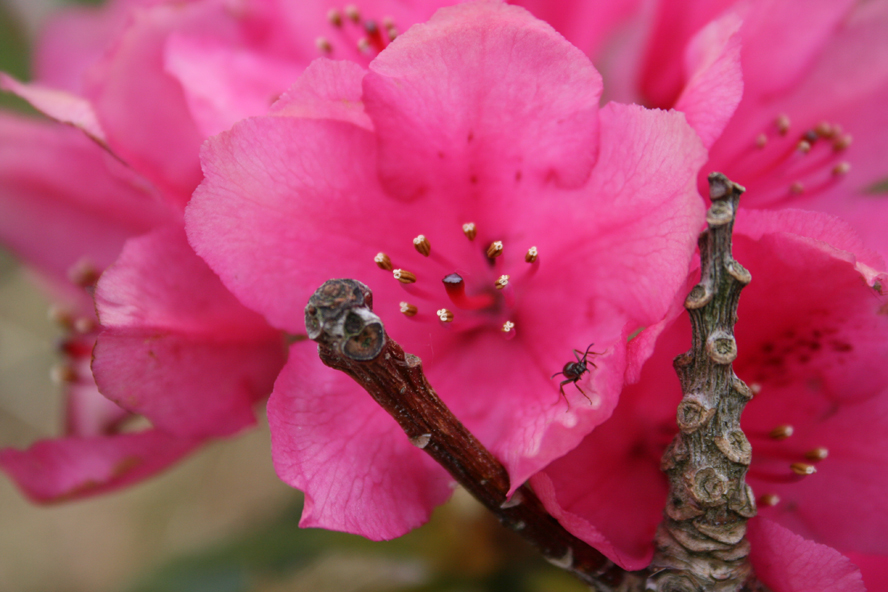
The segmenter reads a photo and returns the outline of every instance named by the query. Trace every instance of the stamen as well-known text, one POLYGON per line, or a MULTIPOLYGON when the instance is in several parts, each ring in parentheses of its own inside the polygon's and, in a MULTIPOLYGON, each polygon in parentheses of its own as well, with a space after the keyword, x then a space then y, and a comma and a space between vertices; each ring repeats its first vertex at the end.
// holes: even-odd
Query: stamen
POLYGON ((780 134, 781 135, 785 136, 788 132, 791 126, 791 122, 787 114, 780 114, 776 119, 775 123, 780 134))
POLYGON ((486 292, 470 297, 466 294, 464 280, 459 274, 453 273, 443 277, 443 282, 447 293, 452 302, 459 308, 465 310, 478 310, 490 307, 494 304, 494 298, 492 294, 486 292))
POLYGON ((536 246, 531 246, 527 251, 525 255, 525 261, 528 263, 533 263, 537 261, 538 257, 538 250, 536 246))
POLYGON ((454 316, 452 312, 446 308, 438 309, 437 314, 440 320, 445 323, 449 323, 453 321, 454 316))
POLYGON ((501 330, 507 340, 510 340, 514 338, 516 334, 515 328, 515 324, 511 321, 507 320, 502 326, 501 330))
POLYGON ((83 288, 88 288, 94 286, 98 280, 100 275, 99 270, 86 258, 80 260, 68 269, 68 279, 73 283, 83 288))
POLYGON ((342 16, 339 10, 335 8, 331 8, 327 14, 327 18, 330 23, 337 28, 342 26, 342 16))
POLYGON ((360 22, 360 13, 356 5, 351 4, 344 7, 344 12, 346 17, 356 24, 360 22))
POLYGON ((764 507, 774 507, 781 501, 779 496, 775 494, 765 494, 757 499, 757 505, 764 507))
POLYGON ((813 474, 817 472, 816 467, 813 465, 805 463, 792 463, 790 466, 791 470, 797 475, 802 476, 808 476, 813 474))
POLYGON ((822 121, 816 126, 814 131, 822 138, 829 138, 834 137, 835 131, 831 125, 827 121, 822 121))
POLYGON ((787 424, 781 425, 773 429, 769 434, 769 438, 776 440, 784 440, 792 436, 794 432, 793 426, 787 424))
POLYGON ((801 182, 797 181, 792 183, 790 187, 790 192, 794 195, 800 195, 804 193, 805 189, 804 185, 801 182))
POLYGON ((846 175, 851 169, 850 163, 843 161, 835 166, 832 170, 832 174, 838 177, 846 175))
POLYGON ((810 152, 811 148, 811 144, 806 140, 802 140, 797 144, 796 148, 800 153, 806 154, 810 152))
POLYGON ((424 256, 428 257, 431 251, 430 243, 424 235, 421 234, 413 239, 413 243, 417 251, 424 256))
POLYGON ((50 372, 50 377, 53 382, 58 385, 66 383, 71 383, 77 381, 78 377, 76 370, 71 366, 67 364, 60 364, 53 367, 50 372))
POLYGON ((477 232, 475 223, 470 222, 462 225, 462 229, 467 238, 471 241, 475 239, 477 232))
POLYGON ((324 54, 328 54, 332 53, 333 47, 329 40, 324 37, 318 37, 315 42, 317 49, 324 54))
POLYGON ((72 329, 74 320, 71 312, 60 306, 56 305, 52 305, 48 310, 47 315, 48 320, 66 329, 72 329))
POLYGON ((853 137, 849 134, 844 134, 837 138, 833 143, 833 149, 836 151, 843 151, 847 149, 852 143, 853 137))
POLYGON ((365 37, 363 37, 358 40, 357 45, 357 50, 363 54, 369 54, 370 50, 370 41, 365 37))
POLYGON ((827 448, 823 447, 819 447, 811 450, 805 453, 805 458, 809 460, 814 462, 818 462, 826 459, 829 453, 827 448))
POLYGON ((509 276, 504 274, 499 277, 496 281, 495 284, 496 289, 501 290, 506 287, 509 283, 509 276))
POLYGON ((760 149, 764 148, 768 142, 768 138, 765 133, 761 133, 756 136, 755 143, 756 147, 760 149))
POLYGON ((378 267, 386 271, 392 271, 393 267, 392 263, 389 257, 384 252, 380 252, 373 258, 378 267))
POLYGON ((395 279, 404 284, 411 284, 417 281, 415 274, 403 269, 396 269, 392 271, 395 279))
POLYGON ((74 323, 73 327, 75 331, 81 334, 85 334, 93 332, 96 328, 96 323, 91 319, 87 317, 79 317, 74 323))
POLYGON ((748 385, 750 391, 753 395, 753 397, 756 396, 761 393, 762 387, 760 383, 752 383, 748 385))
POLYGON ((400 304, 400 312, 408 317, 412 317, 416 315, 418 311, 417 307, 403 300, 400 304))
POLYGON ((488 258, 493 259, 500 256, 503 251, 503 245, 502 241, 494 241, 487 249, 486 254, 488 258))

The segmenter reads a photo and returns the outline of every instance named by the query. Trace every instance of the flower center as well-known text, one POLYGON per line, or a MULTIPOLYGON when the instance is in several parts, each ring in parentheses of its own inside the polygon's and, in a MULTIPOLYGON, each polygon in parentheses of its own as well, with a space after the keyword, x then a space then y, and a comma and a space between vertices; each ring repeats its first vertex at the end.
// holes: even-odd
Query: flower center
POLYGON ((844 157, 845 152, 852 142, 852 135, 845 133, 838 123, 822 121, 812 128, 801 129, 794 128, 788 114, 779 114, 771 125, 750 140, 748 148, 737 158, 734 177, 749 187, 754 185, 756 194, 771 203, 804 194, 810 195, 819 193, 835 185, 849 172, 851 165, 844 157))
POLYGON ((394 20, 390 17, 384 17, 379 21, 363 17, 359 8, 351 3, 342 9, 332 8, 326 16, 330 27, 329 35, 316 38, 316 45, 321 55, 337 59, 345 59, 366 65, 380 52, 397 37, 398 33, 394 20))
POLYGON ((461 228, 468 243, 474 247, 470 251, 473 255, 457 263, 435 250, 427 237, 421 234, 413 238, 413 247, 420 257, 418 262, 403 262, 404 267, 397 267, 386 253, 380 252, 373 259, 380 269, 391 272, 405 291, 405 300, 400 303, 400 312, 413 320, 436 322, 448 330, 467 331, 493 327, 508 340, 516 335, 518 310, 517 304, 520 294, 539 267, 538 247, 532 246, 516 255, 501 240, 477 241, 478 231, 474 223, 466 223, 461 228))

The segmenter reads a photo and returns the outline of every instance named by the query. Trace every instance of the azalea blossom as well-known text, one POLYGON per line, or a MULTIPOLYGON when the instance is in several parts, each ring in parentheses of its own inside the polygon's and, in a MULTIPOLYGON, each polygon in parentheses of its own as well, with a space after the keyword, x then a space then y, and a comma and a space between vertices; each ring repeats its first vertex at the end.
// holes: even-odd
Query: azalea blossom
MULTIPOLYGON (((752 521, 774 521, 774 526, 758 526, 751 544, 769 545, 767 537, 791 537, 780 529, 789 529, 807 539, 842 550, 874 555, 888 555, 888 510, 883 493, 887 472, 878 452, 888 446, 886 371, 888 356, 886 305, 871 286, 885 280, 884 263, 878 255, 866 249, 850 228, 825 214, 788 210, 780 212, 744 212, 735 225, 735 258, 752 272, 753 281, 741 295, 736 331, 739 353, 734 370, 757 393, 744 412, 742 425, 754 452, 747 479, 758 497, 759 516, 752 521)), ((690 348, 690 329, 678 301, 675 308, 677 319, 668 322, 656 341, 654 353, 642 368, 638 383, 626 387, 612 418, 593 432, 574 451, 556 461, 531 480, 547 507, 566 527, 628 569, 641 569, 650 561, 654 531, 661 520, 667 492, 666 478, 660 473, 659 460, 676 431, 675 412, 682 391, 669 361, 690 348)), ((754 564, 765 555, 753 553, 754 564)))
MULTIPOLYGON (((190 241, 233 293, 279 328, 298 335, 304 332, 303 309, 313 291, 329 277, 352 277, 365 283, 374 291, 374 305, 394 339, 423 359, 427 375, 449 407, 507 466, 514 487, 568 449, 610 415, 624 380, 627 335, 661 320, 686 273, 703 210, 694 183, 705 152, 682 115, 613 104, 599 110, 600 78, 586 56, 522 9, 488 0, 440 10, 429 22, 409 29, 364 69, 351 62, 315 62, 266 116, 248 119, 207 142, 203 155, 206 178, 185 213, 190 241), (594 341, 597 368, 560 392, 556 372, 594 341)), ((449 477, 406 440, 397 426, 359 387, 320 364, 313 343, 293 343, 289 358, 268 404, 275 464, 281 478, 307 492, 302 524, 351 531, 376 539, 396 536, 424 521, 434 505, 449 497, 449 477)))

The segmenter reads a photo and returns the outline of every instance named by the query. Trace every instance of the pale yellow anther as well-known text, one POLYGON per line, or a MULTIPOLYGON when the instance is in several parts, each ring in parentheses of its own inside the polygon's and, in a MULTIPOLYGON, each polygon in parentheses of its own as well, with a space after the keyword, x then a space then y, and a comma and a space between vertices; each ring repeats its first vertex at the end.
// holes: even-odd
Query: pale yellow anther
POLYGON ((370 52, 370 43, 368 39, 363 37, 358 40, 357 44, 357 48, 359 52, 366 54, 370 52))
POLYGON ((804 193, 805 189, 804 184, 798 181, 795 182, 790 185, 790 192, 794 195, 800 195, 804 193))
POLYGON ((796 474, 800 476, 808 476, 813 474, 817 472, 816 467, 813 465, 805 463, 792 463, 790 466, 791 470, 796 474))
POLYGON ((417 280, 415 274, 403 269, 394 269, 393 272, 393 277, 402 283, 407 284, 415 283, 417 280))
POLYGON ((486 253, 487 257, 492 259, 498 257, 502 254, 503 250, 503 245, 502 241, 494 241, 487 249, 486 253))
POLYGON ((411 317, 416 315, 418 311, 417 307, 403 300, 400 304, 400 312, 406 316, 411 317))
POLYGON ((333 49, 332 44, 326 38, 322 37, 318 37, 315 42, 317 49, 321 52, 327 54, 331 53, 333 49))
POLYGON ((421 234, 413 239, 413 243, 417 251, 424 256, 427 257, 430 255, 431 248, 430 243, 424 235, 421 234))
POLYGON ((96 330, 97 326, 95 321, 93 319, 86 317, 80 317, 74 321, 73 328, 77 333, 84 334, 90 333, 96 330))
POLYGON ((327 18, 330 23, 331 24, 336 27, 342 27, 342 15, 339 10, 335 8, 331 8, 327 14, 327 18))
POLYGON ((75 382, 78 378, 77 373, 73 367, 67 364, 60 364, 51 368, 50 373, 50 377, 53 383, 58 385, 75 382))
POLYGON ((852 143, 853 139, 850 134, 844 134, 839 137, 835 139, 833 143, 833 147, 835 151, 843 151, 847 149, 852 143))
POLYGON ((48 309, 47 316, 48 320, 64 328, 69 329, 73 326, 73 317, 70 311, 58 305, 53 305, 48 309))
POLYGON ((386 271, 392 271, 393 267, 392 263, 388 255, 383 252, 379 252, 374 258, 374 262, 376 263, 378 267, 386 271))
POLYGON ((828 122, 822 121, 815 127, 815 131, 820 137, 825 138, 829 138, 834 137, 835 131, 832 125, 828 122))
POLYGON ((792 436, 794 432, 793 426, 786 424, 775 427, 769 434, 769 438, 776 440, 784 440, 792 436))
POLYGON ((777 505, 781 501, 779 496, 775 494, 763 494, 757 501, 757 505, 764 507, 772 507, 777 505))
POLYGON ((525 261, 528 263, 533 263, 537 260, 538 256, 538 250, 536 246, 531 246, 527 251, 525 255, 525 261))
POLYGON ((509 283, 509 275, 503 274, 496 280, 495 285, 496 289, 501 290, 505 288, 509 283))
POLYGON ((780 114, 775 121, 775 124, 778 130, 781 135, 786 135, 790 129, 791 123, 790 118, 785 114, 780 114))
POLYGON ((84 288, 90 287, 95 285, 99 278, 100 274, 99 270, 94 266, 90 260, 85 258, 80 260, 70 267, 67 272, 68 278, 74 284, 84 288))
POLYGON ((438 310, 436 314, 442 322, 449 323, 453 321, 454 316, 452 312, 445 308, 443 308, 438 310))
POLYGON ((467 238, 471 241, 475 239, 477 232, 475 223, 470 222, 462 225, 462 229, 467 238))
POLYGON ((501 330, 505 333, 508 333, 514 330, 515 326, 515 324, 511 321, 506 321, 503 325, 501 330))
POLYGON ((768 138, 765 133, 761 133, 756 136, 755 143, 756 147, 761 149, 765 147, 768 142, 768 138))
POLYGON ((349 4, 344 9, 344 13, 346 17, 355 23, 358 23, 360 20, 360 13, 358 7, 353 4, 349 4))
POLYGON ((387 29, 395 26, 395 24, 394 19, 390 16, 386 16, 381 19, 381 23, 383 27, 387 29))
POLYGON ((823 447, 818 447, 805 452, 805 458, 811 461, 816 462, 824 460, 828 457, 829 453, 827 448, 823 447))
POLYGON ((811 149, 811 144, 805 140, 801 140, 797 145, 797 150, 802 153, 805 154, 809 153, 811 149))
POLYGON ((835 166, 832 170, 832 174, 835 176, 842 176, 846 175, 850 171, 851 165, 847 162, 841 162, 835 166))

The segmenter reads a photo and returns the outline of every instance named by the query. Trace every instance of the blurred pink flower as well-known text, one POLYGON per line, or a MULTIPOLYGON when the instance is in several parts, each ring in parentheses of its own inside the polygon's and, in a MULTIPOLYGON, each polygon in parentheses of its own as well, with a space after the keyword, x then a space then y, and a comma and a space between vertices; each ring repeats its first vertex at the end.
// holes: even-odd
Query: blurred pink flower
MULTIPOLYGON (((203 155, 206 178, 186 211, 188 235, 198 252, 245 304, 263 313, 274 326, 292 333, 303 333, 303 309, 311 293, 329 277, 352 277, 368 283, 391 335, 423 360, 431 381, 452 410, 507 466, 514 486, 574 446, 610 414, 623 383, 627 334, 661 320, 685 277, 703 212, 694 185, 705 150, 681 115, 613 104, 599 110, 600 78, 586 56, 522 9, 488 1, 441 10, 428 23, 411 28, 370 64, 369 71, 348 62, 316 61, 265 117, 250 118, 207 142, 203 155), (553 373, 594 341, 598 368, 578 382, 589 398, 569 384, 562 402, 553 373)), ((274 459, 280 477, 307 492, 302 524, 356 532, 375 539, 394 537, 426 520, 433 506, 450 496, 449 477, 406 440, 395 423, 351 380, 322 366, 312 343, 295 343, 269 403, 274 459)))
POLYGON ((79 130, 21 117, 0 115, 0 240, 49 281, 68 303, 60 317, 71 330, 64 344, 67 414, 65 438, 40 442, 25 451, 9 449, 0 452, 0 464, 34 500, 49 501, 97 493, 142 479, 181 457, 209 437, 229 435, 254 422, 252 406, 267 395, 286 355, 281 335, 239 304, 188 246, 183 231, 182 209, 201 178, 198 154, 202 140, 246 116, 263 113, 318 54, 368 62, 401 27, 430 15, 441 2, 364 2, 365 16, 351 11, 327 14, 333 2, 116 0, 101 8, 70 8, 49 23, 36 54, 34 83, 26 85, 0 74, 0 86, 23 97, 46 114, 79 130), (96 302, 102 323, 93 369, 103 393, 120 407, 99 396, 88 366, 98 331, 91 295, 67 280, 71 273, 91 289, 97 276, 120 255, 96 287, 96 302), (153 428, 130 434, 133 413, 149 418, 153 428), (380 18, 375 35, 366 18, 380 18))
MULTIPOLYGON (((874 452, 888 447, 888 353, 886 304, 870 286, 887 278, 881 258, 865 248, 849 227, 825 214, 786 210, 779 212, 743 212, 735 228, 735 257, 751 271, 754 281, 742 292, 736 336, 740 353, 734 365, 736 374, 760 391, 748 405, 742 423, 754 451, 748 481, 759 496, 759 515, 803 536, 845 551, 888 555, 888 508, 883 491, 888 485, 888 463, 874 452), (817 468, 814 475, 799 477, 790 467, 795 462, 817 468)), ((656 342, 654 353, 642 368, 639 383, 626 387, 612 418, 587 437, 581 445, 530 480, 548 508, 565 526, 629 569, 641 568, 650 561, 652 538, 666 500, 667 485, 658 461, 675 432, 675 410, 681 395, 679 383, 669 361, 690 348, 690 328, 678 302, 674 314, 656 342)), ((769 525, 757 541, 780 531, 769 525)))

